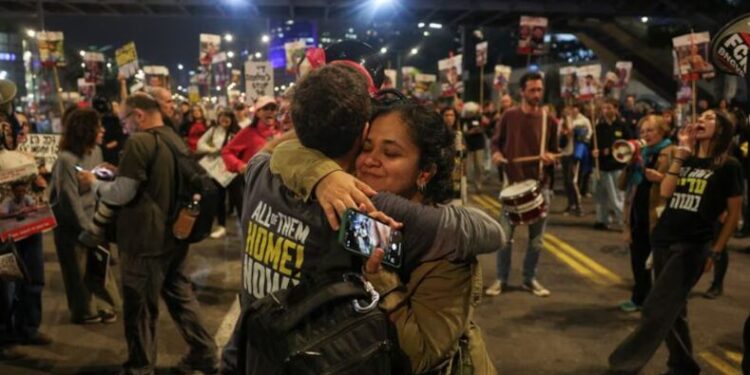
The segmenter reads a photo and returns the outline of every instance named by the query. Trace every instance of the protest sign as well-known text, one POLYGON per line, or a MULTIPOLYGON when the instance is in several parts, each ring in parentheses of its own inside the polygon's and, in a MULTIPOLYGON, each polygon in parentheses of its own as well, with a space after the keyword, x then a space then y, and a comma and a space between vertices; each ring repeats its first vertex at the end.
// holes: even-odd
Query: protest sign
POLYGON ((269 61, 258 62, 252 61, 247 61, 245 64, 245 78, 247 99, 249 103, 254 103, 261 96, 274 96, 274 86, 273 67, 269 61))
POLYGON ((123 75, 127 78, 134 76, 137 72, 139 68, 139 66, 135 44, 134 42, 131 42, 116 50, 115 57, 117 65, 118 65, 119 73, 123 75))

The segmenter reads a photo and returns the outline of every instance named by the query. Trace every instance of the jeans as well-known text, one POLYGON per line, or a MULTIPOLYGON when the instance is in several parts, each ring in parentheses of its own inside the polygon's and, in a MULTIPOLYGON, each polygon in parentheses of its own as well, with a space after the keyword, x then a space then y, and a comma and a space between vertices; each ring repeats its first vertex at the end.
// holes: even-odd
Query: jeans
POLYGON ((684 375, 695 375, 700 373, 700 367, 692 356, 692 344, 687 323, 687 296, 702 275, 709 253, 709 243, 675 243, 666 248, 654 247, 654 263, 656 278, 654 285, 643 306, 641 319, 637 327, 614 351, 609 357, 610 373, 617 374, 637 374, 647 363, 657 350, 664 340, 669 351, 668 367, 674 373, 684 375))
POLYGON ((42 316, 42 291, 45 284, 42 234, 36 234, 15 243, 16 249, 28 272, 29 282, 17 281, 0 281, 0 337, 12 341, 18 339, 30 338, 36 335, 41 324, 42 316))
POLYGON ((200 307, 193 292, 191 284, 184 270, 188 249, 186 245, 176 245, 173 251, 161 256, 145 256, 135 255, 125 249, 121 253, 121 267, 123 290, 123 318, 128 349, 128 359, 124 366, 124 374, 153 374, 157 359, 156 332, 156 324, 158 317, 158 300, 161 295, 176 326, 190 348, 189 357, 196 358, 215 359, 217 350, 214 340, 204 327, 200 315, 200 307))
POLYGON ((610 224, 610 209, 614 214, 615 223, 621 224, 623 220, 623 193, 617 189, 617 182, 618 178, 622 172, 620 169, 613 171, 600 171, 600 178, 596 185, 596 219, 597 223, 610 224))
MULTIPOLYGON (((545 217, 530 225, 529 226, 529 244, 525 256, 523 266, 523 279, 524 283, 530 283, 536 277, 536 269, 542 248, 542 242, 547 222, 547 218, 545 217)), ((508 240, 505 246, 499 250, 497 257, 497 279, 503 283, 507 283, 511 267, 511 253, 514 241, 513 237, 516 226, 511 224, 504 210, 500 214, 500 224, 505 232, 508 233, 508 240)), ((549 189, 544 188, 542 193, 548 208, 551 204, 551 193, 549 189)))

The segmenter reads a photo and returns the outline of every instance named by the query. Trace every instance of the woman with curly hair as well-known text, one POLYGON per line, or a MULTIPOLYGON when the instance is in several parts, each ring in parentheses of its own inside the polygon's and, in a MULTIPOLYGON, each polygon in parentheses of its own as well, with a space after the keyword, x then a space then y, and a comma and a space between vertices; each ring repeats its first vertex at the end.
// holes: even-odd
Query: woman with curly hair
POLYGON ((63 277, 72 322, 77 324, 114 323, 117 319, 117 310, 121 302, 113 271, 109 273, 104 286, 89 282, 85 277, 89 250, 78 243, 77 239, 82 230, 93 230, 94 225, 93 220, 96 198, 92 190, 82 193, 78 183, 76 167, 91 169, 102 163, 101 152, 94 152, 102 141, 104 132, 98 113, 92 109, 75 109, 66 116, 60 147, 61 151, 53 168, 51 185, 50 202, 58 224, 54 231, 54 239, 63 277))

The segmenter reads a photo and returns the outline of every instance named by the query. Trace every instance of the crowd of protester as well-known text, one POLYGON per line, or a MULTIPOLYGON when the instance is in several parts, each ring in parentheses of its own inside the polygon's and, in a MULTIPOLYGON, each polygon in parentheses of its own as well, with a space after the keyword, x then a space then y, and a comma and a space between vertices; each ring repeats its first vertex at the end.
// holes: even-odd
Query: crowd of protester
MULTIPOLYGON (((250 217, 260 200, 274 201, 274 209, 315 222, 304 256, 295 267, 293 285, 315 273, 338 272, 341 265, 318 261, 333 232, 329 229, 346 207, 377 208, 384 217, 424 231, 404 242, 419 253, 395 274, 371 259, 362 265, 363 274, 384 297, 381 306, 389 313, 411 373, 432 373, 465 350, 476 374, 495 374, 480 331, 472 319, 482 289, 476 254, 498 251, 498 280, 483 291, 488 297, 502 294, 508 278, 514 225, 501 219, 500 225, 477 210, 464 207, 470 185, 474 194, 485 191, 495 177, 502 188, 520 180, 514 166, 505 157, 514 122, 531 121, 524 114, 544 112, 554 136, 540 179, 567 200, 563 215, 592 216, 591 225, 598 230, 620 229, 629 247, 634 284, 631 297, 618 306, 623 312, 644 314, 640 325, 610 357, 611 370, 632 374, 645 364, 629 360, 634 356, 645 362, 665 339, 673 357, 669 364, 674 373, 698 373, 690 352, 684 300, 708 261, 715 266, 714 279, 705 298, 721 297, 729 262, 726 246, 729 236, 750 236, 750 206, 740 196, 747 194, 750 163, 746 145, 750 137, 747 117, 735 102, 721 99, 715 108, 705 99, 695 121, 678 121, 676 110, 640 104, 632 94, 621 101, 603 97, 589 102, 542 105, 542 76, 524 76, 518 104, 508 93, 498 97, 498 106, 458 100, 424 104, 403 97, 372 109, 366 85, 353 68, 332 66, 316 70, 280 98, 260 97, 249 107, 241 102, 222 107, 185 102, 176 103, 164 87, 126 95, 121 102, 102 97, 68 108, 63 116, 61 148, 54 168, 33 184, 38 189, 50 185, 50 202, 58 223, 53 234, 67 299, 70 321, 75 324, 111 324, 123 319, 129 348, 124 373, 153 373, 156 362, 155 326, 159 292, 191 349, 178 366, 182 370, 220 371, 215 345, 204 329, 199 308, 183 270, 188 247, 139 230, 164 218, 154 206, 168 212, 175 169, 162 142, 170 142, 194 159, 219 158, 232 178, 216 182, 220 202, 211 239, 226 237, 234 213, 245 245, 250 217), (113 257, 123 275, 111 273, 103 288, 85 278, 88 249, 78 239, 81 232, 96 231, 97 200, 123 207, 118 219, 118 252, 113 257), (701 206, 692 249, 682 245, 679 223, 696 218, 680 212, 673 194, 683 194, 681 180, 707 170, 721 177, 705 187, 714 197, 708 209, 701 206), (630 161, 621 163, 613 154, 615 141, 641 141, 630 161), (103 166, 117 172, 117 179, 105 183, 78 171, 103 166), (170 245, 165 248, 142 244, 133 236, 170 245), (586 212, 582 197, 592 197, 596 211, 586 212), (277 145, 293 130, 299 139, 277 145), (301 199, 291 204, 282 187, 301 199)), ((26 282, 0 282, 0 361, 23 358, 16 345, 48 345, 52 339, 40 331, 44 277, 41 234, 16 242, 31 276, 26 282)), ((546 220, 530 227, 530 244, 524 263, 524 288, 541 298, 551 294, 535 277, 546 220)), ((14 150, 20 137, 41 129, 20 112, 2 108, 10 129, 3 129, 2 150, 14 150)), ((221 372, 237 371, 237 330, 223 354, 221 372)), ((265 294, 243 286, 243 308, 265 294)))

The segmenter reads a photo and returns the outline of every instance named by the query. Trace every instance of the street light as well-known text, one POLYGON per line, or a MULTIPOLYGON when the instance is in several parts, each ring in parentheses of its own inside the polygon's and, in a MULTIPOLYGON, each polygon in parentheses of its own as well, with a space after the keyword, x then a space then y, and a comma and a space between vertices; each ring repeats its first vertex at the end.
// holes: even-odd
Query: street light
POLYGON ((388 48, 387 47, 383 47, 380 49, 380 53, 382 54, 386 54, 388 52, 388 48))
POLYGON ((233 66, 231 62, 227 62, 226 65, 227 68, 232 68, 232 66, 233 66))
POLYGON ((650 19, 646 16, 642 16, 644 17, 641 17, 641 22, 643 23, 647 23, 649 20, 650 19))
POLYGON ((184 68, 183 64, 178 64, 177 66, 178 70, 183 70, 184 68))
POLYGON ((419 49, 415 47, 416 48, 412 48, 410 52, 410 55, 417 55, 419 53, 419 49))
POLYGON ((228 42, 232 42, 233 40, 233 35, 229 33, 228 33, 224 35, 224 40, 228 42))
POLYGON ((35 38, 36 36, 36 31, 33 29, 27 29, 26 31, 26 35, 31 38, 35 38))
POLYGON ((262 53, 260 52, 256 52, 254 56, 256 56, 254 57, 258 59, 262 58, 262 53))
POLYGON ((227 57, 230 58, 234 58, 235 54, 233 51, 228 51, 227 53, 227 57))
POLYGON ((81 57, 85 56, 86 52, 84 50, 80 50, 79 53, 79 54, 81 57))
POLYGON ((264 35, 260 37, 260 41, 264 43, 267 43, 271 41, 271 37, 266 34, 262 34, 264 35))

